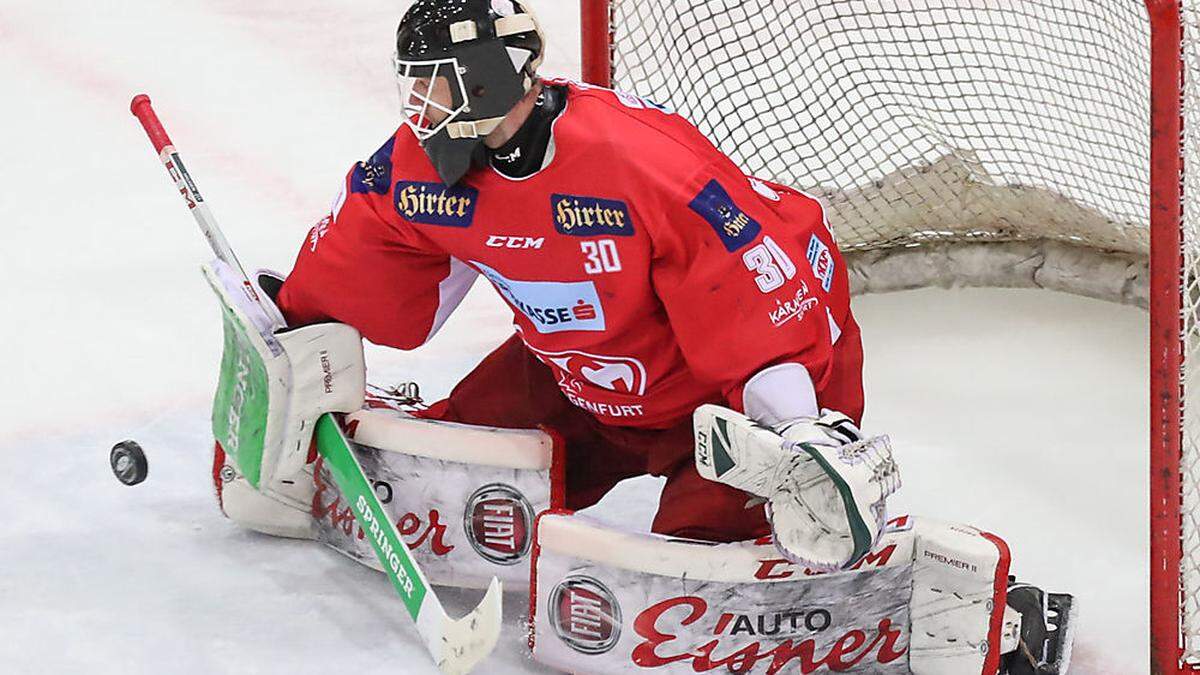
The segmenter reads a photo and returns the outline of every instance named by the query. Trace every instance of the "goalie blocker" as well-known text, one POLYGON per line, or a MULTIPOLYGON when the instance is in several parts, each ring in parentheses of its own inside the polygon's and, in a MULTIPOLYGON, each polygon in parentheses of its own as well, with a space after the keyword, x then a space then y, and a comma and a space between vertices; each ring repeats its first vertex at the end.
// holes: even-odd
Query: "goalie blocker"
MULTIPOLYGON (((247 326, 270 326, 272 304, 251 302, 234 271, 217 260, 203 269, 224 310, 226 343, 213 415, 215 445, 212 478, 222 513, 243 527, 271 535, 317 540, 363 564, 381 570, 380 564, 347 499, 339 490, 310 441, 314 422, 324 412, 345 412, 345 431, 384 511, 431 583, 486 588, 493 578, 526 587, 535 515, 561 503, 561 480, 551 481, 552 458, 559 444, 552 434, 536 430, 502 430, 420 420, 366 398, 361 339, 355 330, 342 324, 321 324, 276 332, 277 344, 272 345, 247 326)), ((273 274, 260 272, 256 279, 261 296, 272 297, 280 281, 273 274)))

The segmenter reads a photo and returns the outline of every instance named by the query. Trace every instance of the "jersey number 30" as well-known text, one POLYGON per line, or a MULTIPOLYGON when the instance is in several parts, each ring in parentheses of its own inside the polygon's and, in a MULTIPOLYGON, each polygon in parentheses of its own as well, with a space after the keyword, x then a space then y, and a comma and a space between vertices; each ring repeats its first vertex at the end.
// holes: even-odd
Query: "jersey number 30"
POLYGON ((622 268, 617 247, 614 241, 609 238, 597 241, 587 241, 581 242, 581 248, 586 257, 585 272, 591 275, 620 272, 622 268))

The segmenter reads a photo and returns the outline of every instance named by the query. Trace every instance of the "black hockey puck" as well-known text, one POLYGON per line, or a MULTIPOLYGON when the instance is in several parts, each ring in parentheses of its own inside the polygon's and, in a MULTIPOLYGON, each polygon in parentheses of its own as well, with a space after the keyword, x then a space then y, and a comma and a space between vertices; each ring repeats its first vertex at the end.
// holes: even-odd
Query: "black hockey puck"
POLYGON ((139 484, 146 479, 148 471, 148 463, 144 452, 138 443, 130 440, 119 443, 113 447, 110 453, 110 466, 115 477, 125 485, 132 486, 139 484))

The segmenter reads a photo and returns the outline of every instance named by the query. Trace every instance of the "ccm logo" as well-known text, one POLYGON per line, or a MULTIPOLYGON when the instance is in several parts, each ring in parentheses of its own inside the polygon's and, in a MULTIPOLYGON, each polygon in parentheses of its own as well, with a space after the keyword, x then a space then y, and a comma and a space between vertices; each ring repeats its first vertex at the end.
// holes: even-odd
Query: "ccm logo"
POLYGON ((524 250, 540 250, 543 246, 545 239, 541 238, 498 236, 493 235, 488 238, 486 245, 493 248, 502 248, 524 250))

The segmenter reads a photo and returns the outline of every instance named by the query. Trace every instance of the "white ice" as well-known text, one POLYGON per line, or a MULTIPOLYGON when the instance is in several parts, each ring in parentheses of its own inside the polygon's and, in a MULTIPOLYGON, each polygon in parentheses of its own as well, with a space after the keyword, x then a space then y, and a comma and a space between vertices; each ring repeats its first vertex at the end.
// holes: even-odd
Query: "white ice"
MULTIPOLYGON (((0 667, 2 673, 432 673, 384 578, 314 544, 278 540, 242 532, 219 515, 210 491, 207 419, 220 346, 217 310, 197 271, 206 247, 127 108, 134 93, 149 93, 229 237, 248 264, 286 270, 308 229, 326 211, 348 166, 377 148, 396 125, 398 102, 387 64, 402 2, 327 3, 314 0, 121 0, 0 0, 0 140, 0 297, 4 395, 0 432, 0 667), (132 490, 114 481, 107 468, 108 448, 125 437, 141 440, 150 455, 150 480, 132 490)), ((1008 538, 1017 574, 1036 584, 1077 594, 1083 610, 1074 673, 1147 673, 1147 317, 1139 310, 1041 292, 923 291, 857 300, 867 351, 868 430, 892 434, 906 482, 896 509, 976 524, 1008 538)), ((506 312, 490 288, 479 286, 434 344, 410 354, 370 350, 374 379, 422 380, 429 395, 442 394, 510 330, 506 312)), ((554 38, 546 72, 579 73, 576 3, 543 0, 538 6, 554 38)), ((541 672, 525 655, 519 624, 526 598, 510 593, 507 633, 487 673, 541 672)), ((600 511, 649 522, 657 482, 643 480, 620 486, 600 511)), ((478 594, 450 593, 452 606, 465 610, 478 594)))

